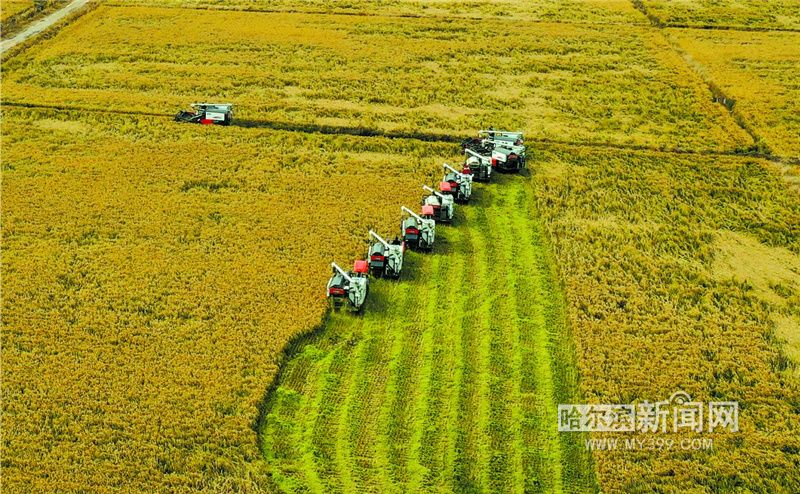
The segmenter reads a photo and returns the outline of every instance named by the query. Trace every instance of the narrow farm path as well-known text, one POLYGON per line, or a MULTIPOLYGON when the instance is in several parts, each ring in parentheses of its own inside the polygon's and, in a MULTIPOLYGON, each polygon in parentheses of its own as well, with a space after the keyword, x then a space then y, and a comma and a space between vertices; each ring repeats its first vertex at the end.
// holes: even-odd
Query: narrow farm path
POLYGON ((280 491, 332 493, 481 492, 586 492, 594 490, 592 467, 578 436, 557 433, 556 403, 572 400, 575 386, 561 300, 535 211, 529 179, 519 176, 500 176, 494 184, 477 188, 470 205, 458 207, 455 225, 438 228, 435 254, 408 253, 402 282, 375 281, 364 317, 332 313, 323 328, 292 345, 276 386, 267 398, 261 432, 263 452, 271 468, 273 479, 280 491))
POLYGON ((65 17, 81 8, 92 0, 74 0, 62 8, 53 12, 45 17, 33 23, 18 33, 0 43, 0 56, 9 49, 30 38, 46 30, 65 17))

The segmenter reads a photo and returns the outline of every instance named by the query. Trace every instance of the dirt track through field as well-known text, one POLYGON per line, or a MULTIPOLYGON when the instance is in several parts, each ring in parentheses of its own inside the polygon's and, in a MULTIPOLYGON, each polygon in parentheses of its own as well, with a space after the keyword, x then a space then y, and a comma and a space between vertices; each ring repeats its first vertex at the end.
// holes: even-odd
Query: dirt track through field
POLYGON ((56 23, 87 4, 93 0, 75 0, 62 8, 37 21, 10 38, 0 43, 0 55, 4 54, 6 51, 24 41, 48 29, 56 23))
POLYGON ((496 183, 478 187, 471 204, 459 208, 454 226, 439 226, 434 254, 409 253, 402 282, 374 281, 364 317, 334 313, 320 330, 291 346, 277 385, 267 398, 261 430, 262 447, 279 490, 287 492, 589 492, 594 484, 590 463, 576 436, 557 434, 556 404, 570 397, 573 391, 563 370, 574 363, 556 360, 553 350, 565 332, 561 301, 551 270, 526 176, 500 176, 496 183))

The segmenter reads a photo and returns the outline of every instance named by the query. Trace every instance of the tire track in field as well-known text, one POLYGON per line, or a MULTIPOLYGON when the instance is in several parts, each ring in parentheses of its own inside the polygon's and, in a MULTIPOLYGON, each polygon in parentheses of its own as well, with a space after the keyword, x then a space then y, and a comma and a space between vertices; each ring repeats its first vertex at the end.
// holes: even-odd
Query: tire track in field
POLYGON ((306 339, 303 349, 287 360, 277 384, 268 397, 261 442, 276 485, 285 492, 356 493, 454 492, 465 493, 592 492, 594 485, 591 463, 577 438, 556 433, 556 403, 573 398, 571 385, 559 381, 573 369, 566 350, 553 348, 568 338, 543 234, 535 214, 532 190, 524 177, 501 175, 495 184, 477 187, 471 204, 458 207, 455 225, 439 227, 435 254, 409 253, 402 282, 374 280, 365 315, 332 314, 316 336, 306 339))

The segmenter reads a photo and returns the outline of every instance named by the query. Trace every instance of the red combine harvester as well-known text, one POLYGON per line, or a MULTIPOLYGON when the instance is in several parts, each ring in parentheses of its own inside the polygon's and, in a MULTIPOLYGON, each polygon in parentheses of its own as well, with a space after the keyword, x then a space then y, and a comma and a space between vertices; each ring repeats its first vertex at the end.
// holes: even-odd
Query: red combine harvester
POLYGON ((472 149, 467 148, 463 150, 467 156, 464 167, 464 172, 469 171, 475 181, 482 182, 491 182, 492 165, 492 161, 490 157, 483 156, 472 150, 472 149))
POLYGON ((373 276, 399 279, 403 264, 405 247, 405 243, 397 237, 391 244, 385 240, 372 230, 369 230, 369 235, 376 241, 371 244, 368 254, 370 271, 373 276))
POLYGON ((406 245, 415 250, 428 251, 432 251, 435 238, 435 221, 433 218, 434 211, 432 206, 422 206, 422 216, 418 215, 406 207, 401 207, 401 213, 404 213, 401 222, 401 230, 403 239, 406 245))
POLYGON ((336 311, 346 306, 352 310, 359 313, 363 312, 366 300, 369 290, 369 278, 368 276, 369 266, 367 261, 357 260, 354 264, 354 268, 350 273, 346 272, 335 263, 331 263, 333 270, 333 274, 327 285, 327 297, 330 299, 332 308, 336 311))
POLYGON ((449 194, 453 196, 456 202, 461 203, 467 203, 471 197, 473 176, 469 173, 459 172, 446 163, 442 166, 448 171, 440 184, 440 191, 444 194, 449 194), (444 184, 448 184, 447 188, 444 184))
MULTIPOLYGON (((454 199, 452 195, 436 191, 429 186, 423 185, 423 189, 430 193, 430 195, 424 197, 422 201, 422 205, 433 206, 433 216, 436 222, 448 223, 452 222, 454 214, 454 199)), ((445 185, 449 192, 450 187, 448 182, 444 182, 439 185, 445 185)))

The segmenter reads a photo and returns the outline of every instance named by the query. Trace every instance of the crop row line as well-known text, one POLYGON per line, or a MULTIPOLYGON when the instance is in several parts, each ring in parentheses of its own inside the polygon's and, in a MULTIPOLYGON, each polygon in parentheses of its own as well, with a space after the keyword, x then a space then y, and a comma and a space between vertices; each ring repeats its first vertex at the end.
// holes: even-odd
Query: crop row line
POLYGON ((545 241, 534 218, 529 187, 525 181, 502 178, 500 187, 475 189, 472 198, 483 206, 457 209, 457 226, 446 227, 437 241, 438 251, 431 256, 408 255, 408 261, 418 275, 408 283, 377 282, 367 315, 356 318, 332 312, 318 335, 305 341, 305 348, 281 365, 288 367, 268 394, 263 422, 262 446, 276 484, 286 491, 346 493, 365 492, 537 492, 590 491, 593 484, 589 461, 579 454, 578 441, 557 434, 554 402, 563 398, 555 381, 570 361, 558 361, 553 346, 564 326, 559 316, 546 256, 541 251, 545 241), (566 465, 565 460, 578 460, 575 465, 566 465))

